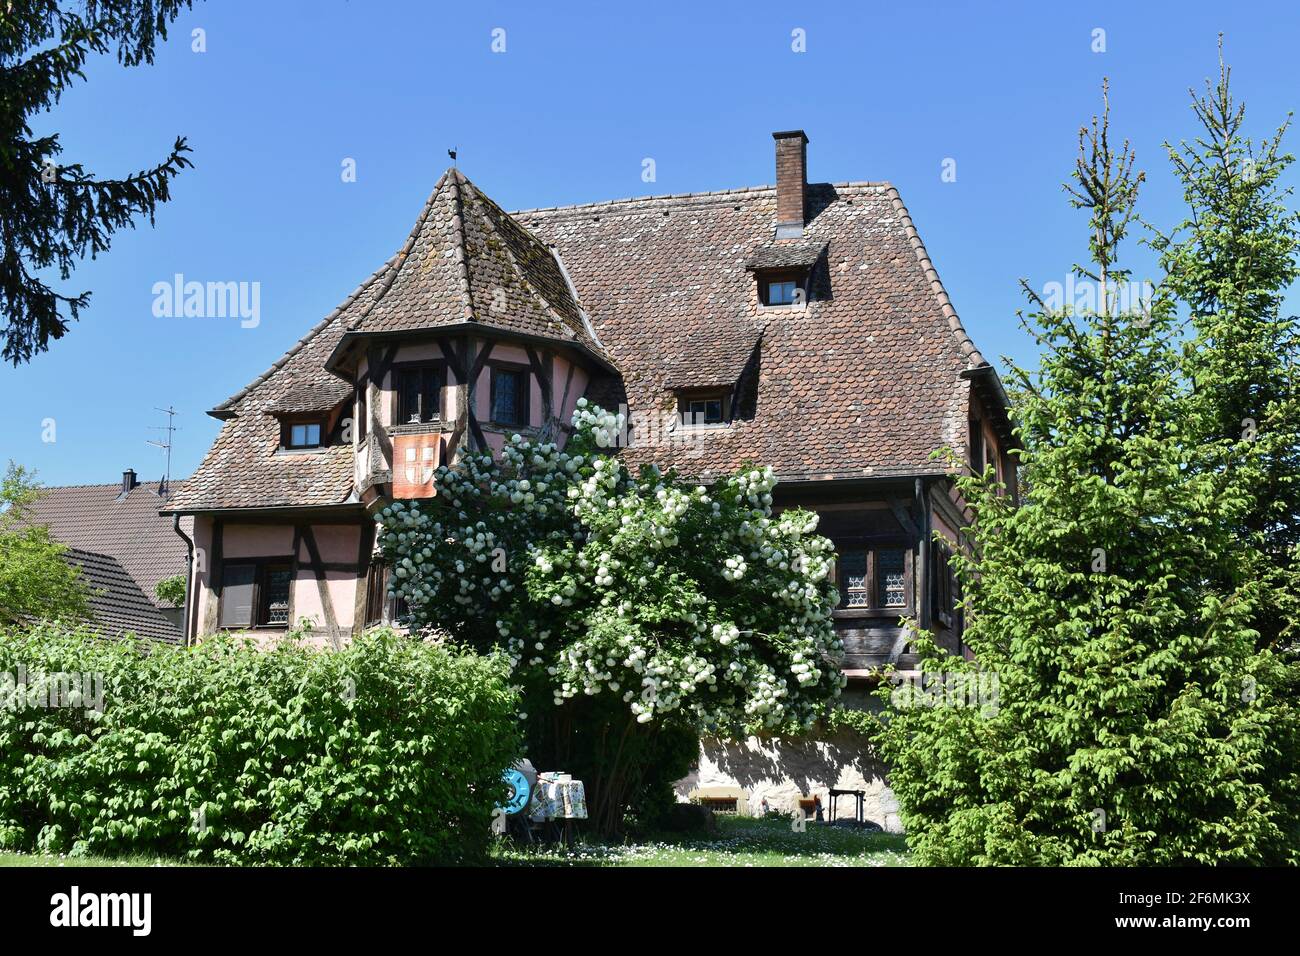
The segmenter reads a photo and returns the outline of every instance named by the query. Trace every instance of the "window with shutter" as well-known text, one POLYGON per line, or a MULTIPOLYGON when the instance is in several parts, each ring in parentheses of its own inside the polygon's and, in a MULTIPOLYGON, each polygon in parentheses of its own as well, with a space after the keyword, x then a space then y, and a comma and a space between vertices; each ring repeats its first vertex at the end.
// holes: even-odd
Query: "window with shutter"
POLYGON ((368 572, 366 590, 366 611, 365 622, 367 627, 382 623, 385 618, 385 611, 388 599, 387 592, 388 569, 381 559, 375 558, 371 563, 368 572))
POLYGON ((256 572, 256 564, 227 564, 224 568, 222 576, 222 590, 220 600, 220 627, 225 628, 247 628, 253 626, 253 613, 256 572))
POLYGON ((969 462, 972 469, 976 471, 982 471, 986 465, 984 436, 982 422, 977 419, 971 419, 969 423, 969 435, 968 439, 969 451, 969 462))
POLYGON ((222 588, 219 607, 219 627, 227 629, 247 629, 257 627, 286 627, 290 622, 293 572, 294 567, 292 557, 236 562, 226 565, 222 574, 222 588))
POLYGON ((265 567, 257 624, 269 626, 287 625, 289 621, 289 605, 292 574, 292 566, 287 564, 265 567))
POLYGON ((955 608, 955 574, 951 566, 952 551, 947 546, 939 542, 932 542, 932 575, 934 594, 934 611, 941 621, 951 626, 955 608))

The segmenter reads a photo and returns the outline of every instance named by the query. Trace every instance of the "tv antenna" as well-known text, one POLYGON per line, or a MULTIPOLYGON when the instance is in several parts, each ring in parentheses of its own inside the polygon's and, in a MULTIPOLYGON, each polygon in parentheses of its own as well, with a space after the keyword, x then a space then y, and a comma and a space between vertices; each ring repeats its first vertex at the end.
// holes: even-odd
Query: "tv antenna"
POLYGON ((174 423, 174 417, 177 413, 173 407, 163 408, 157 407, 155 409, 168 415, 168 422, 167 426, 148 426, 152 429, 166 432, 166 439, 148 440, 146 443, 164 450, 166 454, 166 462, 165 473, 158 490, 159 496, 165 496, 169 491, 171 453, 173 446, 173 435, 175 431, 180 430, 174 423))

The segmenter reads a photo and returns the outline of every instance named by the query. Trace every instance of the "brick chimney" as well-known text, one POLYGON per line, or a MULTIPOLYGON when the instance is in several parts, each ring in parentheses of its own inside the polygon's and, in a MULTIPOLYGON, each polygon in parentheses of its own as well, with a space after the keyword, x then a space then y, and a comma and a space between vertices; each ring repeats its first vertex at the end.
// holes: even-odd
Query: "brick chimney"
POLYGON ((776 238, 798 238, 802 236, 806 218, 806 150, 808 139, 802 130, 774 132, 777 182, 777 213, 776 238))
POLYGON ((123 472, 121 488, 121 496, 126 496, 132 489, 138 485, 137 474, 133 469, 128 469, 123 472))

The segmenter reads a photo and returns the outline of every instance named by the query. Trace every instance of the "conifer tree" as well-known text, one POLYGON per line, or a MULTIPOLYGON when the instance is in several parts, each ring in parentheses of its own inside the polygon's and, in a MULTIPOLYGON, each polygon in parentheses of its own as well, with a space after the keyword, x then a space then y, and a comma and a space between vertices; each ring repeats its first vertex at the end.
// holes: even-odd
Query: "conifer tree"
POLYGON ((32 117, 51 110, 75 80, 85 80, 84 65, 90 55, 116 51, 119 62, 128 67, 153 60, 156 39, 166 39, 167 26, 193 0, 89 0, 75 5, 62 0, 3 0, 0 6, 0 313, 6 320, 0 328, 0 356, 17 366, 47 349, 51 339, 60 339, 89 302, 90 292, 67 294, 49 285, 50 272, 66 283, 79 260, 108 250, 113 233, 145 216, 152 223, 156 206, 170 199, 170 181, 190 163, 184 138, 178 138, 163 162, 121 179, 99 179, 78 163, 58 163, 63 148, 58 133, 36 136, 31 127, 32 117))
POLYGON ((968 532, 970 551, 954 559, 967 604, 969 661, 947 655, 925 634, 918 639, 925 671, 980 677, 980 687, 997 691, 974 702, 895 688, 879 740, 914 848, 929 864, 1156 865, 1296 860, 1294 829, 1300 794, 1295 761, 1298 724, 1287 665, 1269 649, 1257 650, 1253 619, 1262 588, 1235 546, 1234 529, 1251 507, 1251 492, 1225 464, 1225 446, 1198 442, 1197 398, 1183 380, 1173 304, 1162 289, 1144 311, 1121 308, 1119 294, 1129 277, 1118 263, 1142 179, 1129 146, 1110 143, 1108 110, 1080 133, 1080 151, 1069 193, 1072 205, 1088 213, 1089 260, 1075 274, 1098 285, 1097 308, 1087 312, 1050 308, 1025 285, 1034 307, 1027 323, 1043 350, 1038 371, 1011 368, 1023 483, 1019 507, 999 491, 991 472, 957 479, 976 517, 968 532))
POLYGON ((1201 129, 1194 142, 1166 147, 1183 188, 1189 215, 1171 235, 1158 234, 1154 243, 1168 277, 1165 284, 1188 314, 1192 334, 1185 357, 1188 376, 1195 386, 1199 441, 1228 445, 1226 460, 1253 499, 1236 530, 1241 547, 1256 557, 1256 572, 1267 582, 1256 623, 1265 644, 1292 649, 1300 638, 1300 411, 1300 319, 1283 311, 1283 295, 1300 274, 1300 214, 1288 209, 1281 177, 1294 158, 1281 149, 1289 119, 1270 137, 1256 144, 1244 135, 1245 108, 1232 97, 1229 71, 1220 52, 1218 79, 1199 96, 1192 92, 1192 107, 1201 129))

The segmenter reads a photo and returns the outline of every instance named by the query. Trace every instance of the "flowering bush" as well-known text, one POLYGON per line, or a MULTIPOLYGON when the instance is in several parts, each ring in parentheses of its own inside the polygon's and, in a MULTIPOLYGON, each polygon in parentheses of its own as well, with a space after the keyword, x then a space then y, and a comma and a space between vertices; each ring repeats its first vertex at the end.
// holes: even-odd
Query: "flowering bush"
POLYGON ((606 451, 624 424, 619 417, 581 401, 574 417, 574 433, 565 450, 514 436, 499 456, 469 455, 436 473, 437 497, 425 502, 396 502, 380 512, 380 547, 393 568, 392 593, 406 600, 414 626, 435 624, 481 646, 501 645, 509 656, 528 711, 560 709, 592 697, 609 706, 581 711, 643 725, 662 720, 713 734, 811 725, 825 710, 844 684, 837 662, 841 646, 831 623, 837 596, 829 575, 834 547, 815 532, 818 516, 798 509, 772 515, 773 472, 752 467, 705 488, 647 466, 636 476, 606 451))
POLYGON ((579 695, 615 694, 639 723, 680 710, 702 730, 756 730, 816 720, 843 684, 836 657, 841 648, 831 622, 836 593, 829 577, 834 548, 815 533, 817 515, 799 509, 773 517, 771 468, 743 470, 712 487, 688 485, 651 467, 633 477, 617 458, 589 452, 608 443, 622 422, 583 401, 574 416, 576 432, 566 451, 514 437, 498 459, 476 454, 437 471, 438 496, 429 502, 396 502, 381 511, 381 548, 393 567, 392 592, 406 600, 415 623, 472 631, 491 624, 491 640, 507 648, 520 681, 545 685, 555 706, 579 695))

